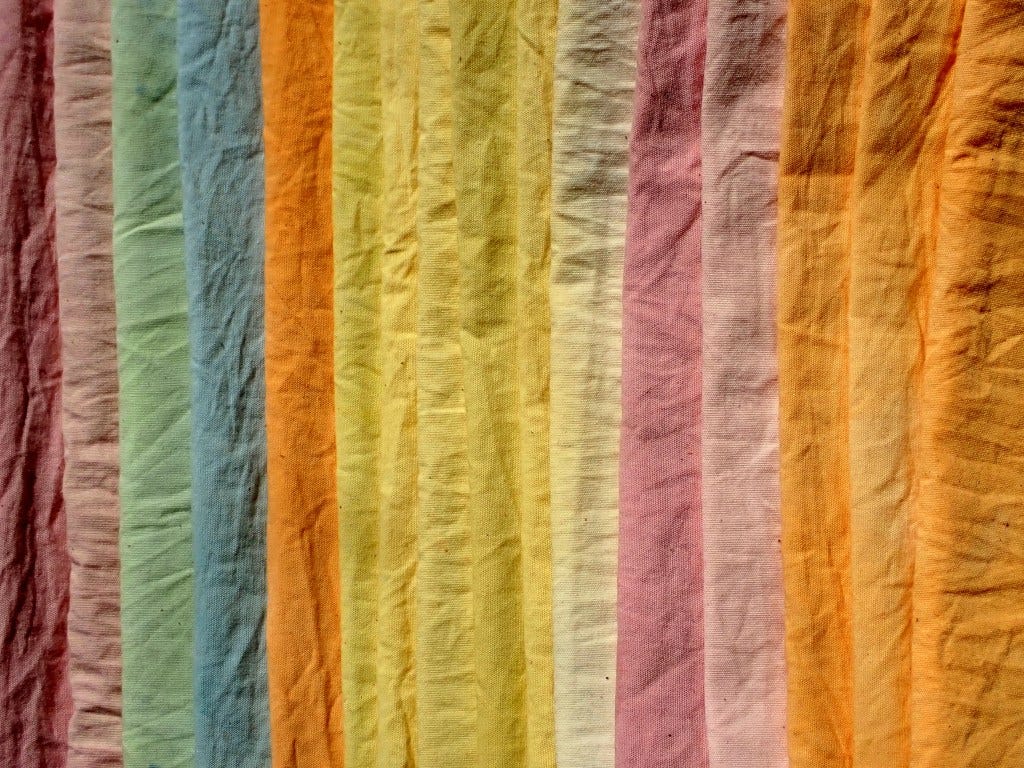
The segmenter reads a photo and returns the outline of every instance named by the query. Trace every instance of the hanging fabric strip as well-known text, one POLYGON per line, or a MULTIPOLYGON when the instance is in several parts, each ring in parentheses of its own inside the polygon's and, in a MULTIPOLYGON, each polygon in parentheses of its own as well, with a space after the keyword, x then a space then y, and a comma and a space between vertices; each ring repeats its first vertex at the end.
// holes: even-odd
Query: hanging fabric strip
POLYGON ((263 350, 264 191, 258 31, 258 0, 179 0, 179 125, 181 145, 186 272, 189 300, 193 432, 192 437, 196 628, 195 641, 196 767, 265 768, 270 759, 265 632, 266 580, 266 458, 263 350))
POLYGON ((122 765, 120 588, 118 542, 119 517, 118 388, 113 274, 112 207, 110 3, 105 0, 57 0, 54 7, 54 114, 57 162, 55 174, 56 242, 60 287, 63 429, 66 464, 63 479, 71 569, 68 623, 69 671, 73 707, 68 736, 68 768, 118 768, 122 765))
POLYGON ((783 570, 786 596, 786 630, 789 751, 792 768, 848 767, 853 759, 850 560, 850 517, 847 307, 851 218, 850 203, 866 30, 867 0, 790 0, 779 188, 779 316, 780 460, 783 570))
POLYGON ((0 6, 0 108, 4 114, 0 127, 0 328, 0 549, 3 559, 0 581, 0 765, 21 768, 60 768, 66 764, 68 725, 71 707, 68 683, 67 621, 69 564, 61 483, 64 462, 61 429, 61 343, 59 321, 57 261, 54 246, 53 18, 50 0, 28 4, 6 0, 0 6))
POLYGON ((934 261, 938 185, 947 119, 950 72, 964 0, 929 0, 908 9, 875 2, 871 8, 851 204, 852 228, 848 316, 849 328, 850 507, 854 765, 869 768, 907 768, 910 756, 910 699, 914 510, 918 496, 921 381, 930 266, 934 261))
POLYGON ((551 147, 557 0, 518 0, 516 7, 516 235, 515 299, 516 305, 519 420, 519 499, 522 558, 523 620, 526 685, 525 731, 527 768, 555 768, 552 624, 552 566, 550 462, 550 310, 549 295, 551 235, 551 147))
POLYGON ((464 390, 465 375, 460 340, 460 292, 452 142, 451 39, 448 0, 419 0, 419 34, 418 193, 417 228, 420 245, 418 277, 417 408, 419 491, 418 529, 419 553, 416 587, 416 705, 418 716, 417 765, 426 768, 477 765, 477 686, 475 657, 466 406, 464 390))
POLYGON ((779 0, 751 5, 744 0, 710 0, 708 8, 707 53, 702 111, 702 263, 703 289, 702 504, 703 508, 705 681, 709 764, 713 768, 785 768, 788 764, 785 735, 786 689, 778 470, 778 402, 776 336, 776 238, 779 132, 781 113, 786 2, 779 0))
POLYGON ((911 767, 916 768, 976 768, 1024 763, 1024 712, 1019 704, 1024 698, 1024 650, 1019 641, 1024 631, 1024 516, 1024 491, 1021 484, 1024 450, 1021 387, 1024 376, 1021 336, 1024 315, 1024 6, 1014 0, 967 0, 950 96, 950 116, 940 183, 937 246, 932 283, 923 383, 921 480, 914 590, 914 625, 911 694, 911 767))
MULTIPOLYGON (((346 650, 342 657, 347 768, 373 768, 384 763, 379 751, 381 733, 378 676, 386 675, 379 648, 385 637, 380 625, 381 573, 379 554, 382 531, 389 522, 382 508, 384 463, 391 459, 381 452, 382 359, 385 349, 381 329, 381 305, 384 299, 381 277, 382 251, 382 130, 381 87, 382 5, 390 0, 348 0, 334 4, 333 120, 335 399, 342 596, 341 617, 346 650)), ((393 764, 403 768, 405 760, 393 764)))
POLYGON ((551 320, 551 497, 553 572, 553 623, 556 755, 559 768, 610 768, 614 765, 619 443, 621 379, 621 285, 627 202, 627 141, 632 113, 638 8, 636 0, 563 0, 559 5, 554 87, 550 288, 551 320))
POLYGON ((619 622, 616 751, 619 768, 649 768, 707 764, 704 702, 700 412, 701 388, 701 221, 700 107, 705 47, 705 0, 642 0, 635 111, 630 143, 629 218, 623 288, 623 356, 619 622))
POLYGON ((194 764, 193 653, 194 603, 190 453, 190 378, 176 90, 176 1, 160 0, 141 5, 133 0, 115 0, 112 13, 113 51, 114 264, 120 390, 121 526, 120 531, 123 656, 124 756, 127 768, 190 768, 194 764))
POLYGON ((260 8, 260 42, 262 58, 266 194, 265 326, 268 502, 267 553, 267 642, 272 763, 275 768, 329 768, 343 761, 338 521, 334 413, 333 320, 331 194, 331 95, 333 0, 297 3, 262 0, 260 8))
POLYGON ((453 162, 458 231, 459 296, 459 334, 462 350, 467 428, 470 538, 476 678, 478 758, 494 768, 513 768, 524 763, 525 669, 523 625, 522 558, 520 534, 516 298, 515 98, 516 92, 515 4, 478 0, 451 2, 453 162))

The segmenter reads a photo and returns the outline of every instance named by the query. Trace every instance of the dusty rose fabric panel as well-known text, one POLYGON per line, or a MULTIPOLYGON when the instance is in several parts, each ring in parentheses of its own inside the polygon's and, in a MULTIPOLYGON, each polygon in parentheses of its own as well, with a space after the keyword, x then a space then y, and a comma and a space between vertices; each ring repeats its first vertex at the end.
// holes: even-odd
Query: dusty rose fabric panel
POLYGON ((700 111, 705 42, 705 0, 646 0, 642 5, 634 121, 630 144, 630 174, 623 307, 623 384, 616 757, 619 768, 670 768, 707 765, 704 698, 700 477, 701 322, 700 223, 700 111))
POLYGON ((67 581, 69 568, 61 490, 62 446, 60 427, 61 370, 56 261, 53 248, 54 208, 52 189, 54 154, 52 111, 52 9, 49 1, 1 0, 0 11, 0 187, 0 557, 0 766, 16 768, 59 768, 65 764, 68 714, 70 710, 66 668, 67 581))
POLYGON ((710 768, 782 768, 788 764, 786 745, 786 690, 780 528, 777 354, 775 325, 777 188, 786 0, 709 0, 702 128, 703 207, 702 212, 703 335, 702 474, 704 565, 705 679, 709 758, 710 768))
POLYGON ((119 614, 117 373, 112 258, 110 3, 106 0, 54 0, 54 116, 57 156, 54 184, 56 205, 56 249, 59 277, 63 375, 62 389, 65 462, 63 486, 71 561, 70 601, 68 622, 69 672, 74 711, 70 720, 68 763, 71 768, 113 768, 122 764, 121 731, 121 653, 119 614))

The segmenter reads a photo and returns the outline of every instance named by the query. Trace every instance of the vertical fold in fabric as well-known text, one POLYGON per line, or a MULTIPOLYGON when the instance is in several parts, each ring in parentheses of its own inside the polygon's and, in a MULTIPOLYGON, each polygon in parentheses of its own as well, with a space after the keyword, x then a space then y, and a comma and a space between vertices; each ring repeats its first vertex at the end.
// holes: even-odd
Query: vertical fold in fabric
POLYGON ((779 136, 782 97, 786 3, 782 0, 750 3, 745 0, 708 0, 706 64, 701 119, 703 198, 702 215, 702 498, 704 586, 704 647, 708 761, 711 768, 784 768, 789 764, 786 746, 786 671, 780 543, 778 409, 778 371, 776 345, 776 242, 779 136))
POLYGON ((276 768, 329 768, 343 761, 339 560, 334 404, 332 215, 331 210, 331 109, 333 0, 293 3, 282 0, 261 0, 260 10, 266 191, 265 346, 268 498, 267 553, 267 644, 272 765, 276 768))
POLYGON ((550 455, 550 301, 552 129, 557 0, 518 0, 516 7, 516 251, 515 284, 517 336, 516 361, 518 366, 520 529, 522 557, 523 625, 526 684, 526 742, 525 765, 529 768, 554 768, 556 762, 554 739, 554 697, 552 631, 552 577, 550 455))
POLYGON ((1024 6, 1010 0, 967 0, 950 97, 950 118, 941 173, 937 246, 931 292, 923 384, 921 481, 915 569, 912 677, 912 768, 959 768, 1022 764, 1023 758, 1024 649, 1018 641, 1024 631, 1024 584, 1024 492, 1020 480, 1024 461, 1024 413, 1020 407, 1024 365, 1021 341, 1024 313, 1024 6))
POLYGON ((124 764, 130 768, 183 768, 194 765, 193 652, 194 613, 190 446, 191 434, 189 351, 178 133, 176 21, 176 0, 156 0, 141 5, 135 0, 115 0, 112 9, 114 238, 114 266, 120 394, 121 523, 120 532, 122 606, 124 764))
POLYGON ((630 140, 628 229, 623 282, 623 346, 618 674, 616 712, 616 754, 619 767, 649 768, 708 763, 704 699, 700 416, 701 394, 701 171, 700 116, 705 48, 706 0, 641 0, 635 109, 630 140))
POLYGON ((963 0, 930 0, 903 7, 877 2, 871 5, 851 202, 852 218, 848 315, 851 586, 854 764, 860 768, 907 768, 910 757, 911 642, 913 631, 912 587, 914 564, 913 526, 920 474, 920 404, 930 265, 934 262, 939 179, 948 113, 949 76, 963 12, 963 0))
POLYGON ((378 765, 410 767, 417 765, 415 751, 418 735, 416 700, 417 663, 415 653, 418 489, 417 414, 417 336, 419 245, 417 230, 418 174, 417 170, 419 65, 418 0, 387 0, 382 4, 380 69, 383 112, 383 197, 381 285, 382 384, 381 391, 381 484, 378 573, 379 592, 378 605, 378 765))
POLYGON ((340 612, 345 645, 342 660, 346 740, 345 765, 350 768, 373 767, 383 764, 379 756, 380 708, 377 679, 383 663, 377 651, 384 636, 380 626, 380 537, 386 522, 381 505, 381 477, 386 459, 380 450, 383 340, 381 336, 382 190, 381 17, 383 0, 335 2, 333 108, 334 321, 335 406, 337 454, 342 603, 340 612))
POLYGON ((69 672, 73 708, 68 735, 68 764, 70 768, 118 768, 122 765, 120 588, 118 542, 119 517, 118 390, 113 271, 113 203, 112 199, 110 3, 105 0, 57 0, 54 7, 54 116, 57 162, 54 180, 56 208, 56 245, 60 291, 63 428, 65 464, 63 487, 71 565, 68 622, 69 672))
POLYGON ((464 387, 465 375, 460 337, 460 280, 452 144, 452 54, 449 0, 419 0, 419 73, 417 233, 420 241, 416 343, 418 468, 419 480, 417 529, 419 558, 416 581, 416 705, 418 716, 417 764, 425 768, 478 765, 477 696, 467 442, 468 423, 464 387))
POLYGON ((266 457, 263 348, 264 187, 258 15, 258 0, 178 0, 179 120, 192 382, 192 485, 195 576, 195 679, 196 767, 265 768, 270 760, 265 628, 266 584, 266 457))
POLYGON ((516 302, 516 191, 515 174, 516 68, 515 3, 494 3, 489 0, 451 0, 452 132, 459 274, 459 334, 462 352, 467 430, 470 538, 476 680, 478 756, 495 768, 521 765, 525 752, 525 661, 523 640, 520 520, 516 302))
POLYGON ((610 768, 614 766, 617 566, 618 550, 622 268, 625 245, 628 161, 627 140, 630 130, 635 72, 638 7, 636 0, 564 0, 559 4, 554 86, 550 288, 551 320, 551 487, 555 732, 557 764, 563 768, 610 768))
POLYGON ((0 608, 0 765, 22 768, 58 768, 66 764, 68 725, 71 708, 67 671, 68 657, 67 630, 69 561, 66 544, 65 511, 61 489, 64 462, 61 429, 61 356, 57 260, 54 247, 54 221, 53 24, 52 2, 45 0, 29 4, 5 0, 0 6, 0 104, 4 116, 0 129, 0 419, 0 608))
POLYGON ((791 0, 789 5, 785 95, 783 110, 779 189, 779 261, 778 312, 780 459, 783 576, 785 589, 789 751, 792 768, 852 765, 852 679, 850 563, 850 517, 847 301, 849 285, 851 194, 866 30, 867 0, 791 0))

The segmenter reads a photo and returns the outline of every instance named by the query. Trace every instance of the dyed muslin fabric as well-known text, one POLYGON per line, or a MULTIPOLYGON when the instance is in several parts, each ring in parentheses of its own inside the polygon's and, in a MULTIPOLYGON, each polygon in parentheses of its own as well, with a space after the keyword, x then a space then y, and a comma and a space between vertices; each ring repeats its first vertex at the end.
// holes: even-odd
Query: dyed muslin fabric
POLYGON ((28 7, 6 0, 0 6, 0 108, 5 116, 0 124, 0 380, 0 646, 0 765, 22 768, 58 768, 66 764, 68 718, 71 712, 68 684, 67 616, 69 563, 61 485, 63 446, 61 431, 61 370, 57 262, 54 247, 54 167, 52 3, 43 0, 28 7))
POLYGON ((114 251, 120 419, 120 494, 121 618, 123 653, 123 730, 124 764, 130 768, 183 768, 194 765, 193 653, 194 607, 190 447, 191 433, 189 355, 177 102, 176 1, 166 0, 139 5, 135 0, 116 0, 112 8, 114 251))
POLYGON ((777 185, 786 3, 775 0, 750 4, 742 0, 708 0, 706 63, 701 118, 703 201, 701 213, 702 341, 701 479, 704 579, 704 652, 708 757, 711 768, 784 768, 788 763, 785 734, 786 692, 778 471, 778 373, 775 330, 777 185))
POLYGON ((1024 247, 1024 7, 1005 0, 967 0, 951 87, 948 128, 941 171, 937 239, 922 388, 922 467, 913 596, 914 612, 911 690, 911 765, 915 768, 956 768, 1019 764, 1024 758, 1021 668, 1024 652, 1020 644, 1024 538, 1020 474, 1024 453, 1024 424, 1020 410, 1023 361, 1019 350, 1024 307, 1021 255, 1024 247))
POLYGON ((333 4, 328 0, 297 4, 276 0, 263 0, 259 9, 264 119, 266 255, 265 260, 265 350, 268 500, 267 517, 267 643, 272 761, 274 768, 328 768, 343 760, 339 570, 334 413, 331 187, 331 93, 333 4))
POLYGON ((701 400, 701 166, 700 111, 705 48, 705 0, 677 0, 673 2, 641 2, 635 110, 630 145, 628 234, 623 278, 622 447, 618 616, 619 625, 616 738, 617 766, 640 768, 707 764, 707 748, 704 703, 700 408, 701 400))
POLYGON ((54 5, 54 117, 57 161, 54 178, 60 307, 64 455, 63 491, 71 565, 68 627, 69 675, 73 707, 68 736, 68 765, 72 768, 118 768, 122 765, 120 592, 118 540, 119 519, 118 388, 113 273, 113 220, 111 100, 110 4, 104 0, 57 0, 54 5))
POLYGON ((783 109, 779 183, 778 284, 780 479, 788 702, 787 718, 790 764, 795 768, 851 765, 853 747, 850 558, 849 393, 848 303, 852 182, 866 29, 867 1, 851 0, 823 3, 813 0, 792 0, 789 5, 785 95, 783 109))
POLYGON ((911 644, 914 616, 911 594, 914 572, 913 526, 922 462, 919 431, 924 332, 928 323, 929 266, 934 263, 936 218, 946 125, 951 64, 963 11, 963 0, 935 0, 901 8, 873 2, 870 12, 851 198, 851 235, 848 296, 851 601, 853 720, 853 761, 856 766, 898 767, 910 765, 911 644))
POLYGON ((637 0, 563 0, 558 7, 552 150, 550 299, 551 326, 551 378, 550 435, 555 743, 557 763, 561 768, 609 768, 615 764, 616 582, 618 547, 622 268, 625 243, 628 159, 626 139, 631 125, 639 9, 637 0))
POLYGON ((468 496, 467 422, 458 318, 459 282, 451 132, 451 47, 448 3, 443 0, 419 0, 419 74, 417 230, 420 244, 417 302, 417 462, 420 478, 417 523, 419 557, 416 578, 416 659, 417 756, 420 766, 476 765, 478 756, 476 686, 468 496))
POLYGON ((195 689, 196 767, 269 767, 270 753, 265 634, 266 459, 263 350, 264 191, 258 33, 258 0, 180 0, 178 5, 179 125, 192 383, 192 485, 195 576, 195 689))

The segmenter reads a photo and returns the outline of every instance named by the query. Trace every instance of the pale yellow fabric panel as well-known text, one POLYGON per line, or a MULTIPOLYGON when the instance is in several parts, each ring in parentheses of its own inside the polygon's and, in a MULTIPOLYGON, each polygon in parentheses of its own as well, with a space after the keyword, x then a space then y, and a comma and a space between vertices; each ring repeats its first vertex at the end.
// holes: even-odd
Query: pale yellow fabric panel
POLYGON ((516 71, 515 4, 490 0, 451 0, 454 162, 460 275, 460 323, 468 431, 467 435, 478 717, 479 765, 494 768, 520 766, 525 754, 525 664, 523 627, 519 490, 519 460, 516 307, 516 248, 515 119, 516 71))
POLYGON ((380 449, 380 497, 377 678, 378 726, 378 766, 415 766, 415 746, 417 738, 415 652, 418 482, 417 459, 416 373, 418 241, 417 232, 418 183, 417 178, 418 43, 417 0, 382 0, 381 61, 383 115, 384 189, 383 244, 381 291, 382 395, 380 449))
POLYGON ((910 697, 914 511, 918 496, 921 380, 927 310, 928 271, 934 257, 938 180, 948 116, 949 74, 962 12, 962 0, 929 0, 903 5, 877 1, 872 3, 852 198, 853 218, 849 294, 849 372, 852 595, 854 764, 859 768, 907 768, 910 755, 910 697))
POLYGON ((791 0, 789 7, 786 91, 784 100, 779 192, 779 328, 781 503, 788 687, 789 753, 792 768, 845 768, 853 763, 850 583, 847 302, 850 244, 850 204, 867 15, 867 0, 791 0))
POLYGON ((553 135, 551 282, 551 477, 556 755, 559 768, 611 768, 614 764, 614 723, 618 525, 618 473, 621 369, 621 314, 628 166, 628 147, 635 77, 638 0, 562 0, 558 8, 553 135))
POLYGON ((967 0, 952 87, 949 127, 941 179, 938 238, 928 330, 924 382, 922 476, 914 592, 915 608, 912 673, 912 768, 983 768, 1024 765, 1024 578, 1024 410, 1020 385, 1024 379, 1024 5, 1017 0, 967 0))
POLYGON ((516 276, 517 358, 519 390, 520 490, 524 636, 526 672, 526 767, 531 768, 555 768, 552 636, 552 587, 549 422, 550 342, 549 276, 550 262, 551 143, 557 0, 519 0, 516 7, 517 93, 516 131, 517 185, 517 247, 516 276))
POLYGON ((451 48, 449 0, 419 0, 419 43, 418 184, 417 226, 420 245, 418 278, 417 417, 419 486, 416 634, 418 736, 417 765, 423 768, 477 765, 477 679, 475 657, 466 406, 460 328, 460 280, 452 146, 451 48))
POLYGON ((377 767, 378 711, 376 690, 378 633, 378 532, 382 519, 378 477, 381 385, 380 367, 381 221, 382 175, 380 77, 380 0, 336 0, 334 22, 333 85, 333 166, 335 406, 337 451, 341 576, 342 668, 346 766, 357 768, 377 767))

